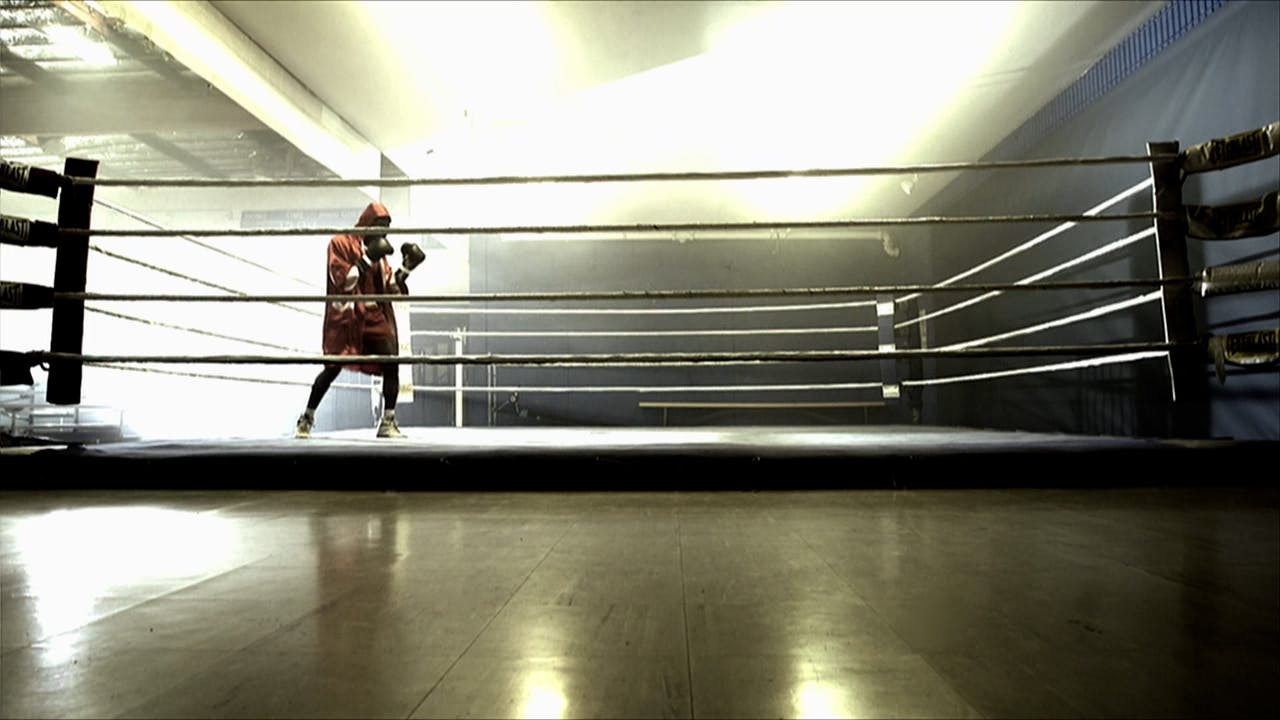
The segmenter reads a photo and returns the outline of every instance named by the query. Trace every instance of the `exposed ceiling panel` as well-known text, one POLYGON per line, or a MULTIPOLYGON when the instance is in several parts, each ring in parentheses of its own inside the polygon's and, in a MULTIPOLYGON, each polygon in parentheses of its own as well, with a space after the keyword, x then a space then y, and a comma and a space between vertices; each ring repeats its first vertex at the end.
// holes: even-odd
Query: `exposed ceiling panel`
POLYGON ((330 173, 138 33, 95 12, 89 4, 0 0, 0 122, 0 158, 59 170, 64 156, 98 159, 116 176, 327 177, 330 173))

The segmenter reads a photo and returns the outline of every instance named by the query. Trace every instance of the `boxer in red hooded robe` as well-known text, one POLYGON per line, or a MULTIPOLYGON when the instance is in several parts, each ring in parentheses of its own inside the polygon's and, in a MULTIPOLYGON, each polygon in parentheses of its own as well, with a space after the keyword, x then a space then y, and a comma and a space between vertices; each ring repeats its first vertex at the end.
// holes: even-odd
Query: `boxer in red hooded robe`
MULTIPOLYGON (((341 234, 333 237, 328 246, 327 295, 408 294, 407 277, 426 257, 418 244, 407 242, 402 247, 402 265, 394 273, 388 259, 395 252, 385 235, 367 235, 341 234)), ((398 333, 395 315, 390 301, 356 302, 327 302, 323 328, 323 354, 328 355, 398 355, 398 333)), ((297 421, 295 437, 308 438, 313 428, 315 411, 334 380, 343 368, 383 377, 384 414, 377 431, 377 437, 403 438, 395 419, 395 406, 399 389, 398 364, 327 364, 314 381, 306 409, 297 421)), ((390 212, 381 203, 373 202, 368 205, 356 223, 356 227, 389 227, 391 222, 390 212)))

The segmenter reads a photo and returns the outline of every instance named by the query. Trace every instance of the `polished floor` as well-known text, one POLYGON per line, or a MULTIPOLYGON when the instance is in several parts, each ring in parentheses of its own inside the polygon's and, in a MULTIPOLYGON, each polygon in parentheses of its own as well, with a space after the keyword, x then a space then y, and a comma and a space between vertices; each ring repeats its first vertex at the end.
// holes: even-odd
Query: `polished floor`
POLYGON ((1135 487, 1112 489, 857 490, 794 492, 486 492, 10 491, 0 494, 0 715, 7 717, 391 717, 1275 717, 1280 708, 1280 494, 1273 488, 1216 489, 1135 487))

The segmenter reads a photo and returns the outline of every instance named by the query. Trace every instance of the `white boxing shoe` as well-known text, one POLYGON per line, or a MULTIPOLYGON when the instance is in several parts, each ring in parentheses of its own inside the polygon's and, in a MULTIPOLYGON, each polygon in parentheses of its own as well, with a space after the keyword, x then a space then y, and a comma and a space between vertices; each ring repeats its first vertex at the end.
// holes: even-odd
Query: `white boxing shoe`
POLYGON ((377 438, 401 438, 405 437, 398 427, 395 418, 384 418, 381 421, 377 431, 377 438))

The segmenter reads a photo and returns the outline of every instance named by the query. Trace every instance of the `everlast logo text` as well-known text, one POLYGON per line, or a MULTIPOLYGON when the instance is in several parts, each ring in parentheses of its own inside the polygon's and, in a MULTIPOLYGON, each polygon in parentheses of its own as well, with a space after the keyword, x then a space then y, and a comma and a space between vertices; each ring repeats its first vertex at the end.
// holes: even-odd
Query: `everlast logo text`
POLYGON ((1266 330, 1247 333, 1232 334, 1227 336, 1227 347, 1228 359, 1241 363, 1256 363, 1275 362, 1280 353, 1280 331, 1274 330, 1266 330))
POLYGON ((16 189, 25 189, 29 182, 30 178, 30 166, 6 162, 0 163, 0 181, 3 181, 4 185, 16 189))
POLYGON ((21 307, 22 293, 22 284, 14 282, 0 282, 0 307, 16 308, 21 307))
POLYGON ((7 216, 0 216, 0 237, 22 245, 28 244, 30 236, 31 222, 25 219, 7 216))
POLYGON ((1254 158, 1262 156, 1267 152, 1269 144, 1267 135, 1261 129, 1211 142, 1206 149, 1206 154, 1210 163, 1216 165, 1223 162, 1231 162, 1247 158, 1254 158))

